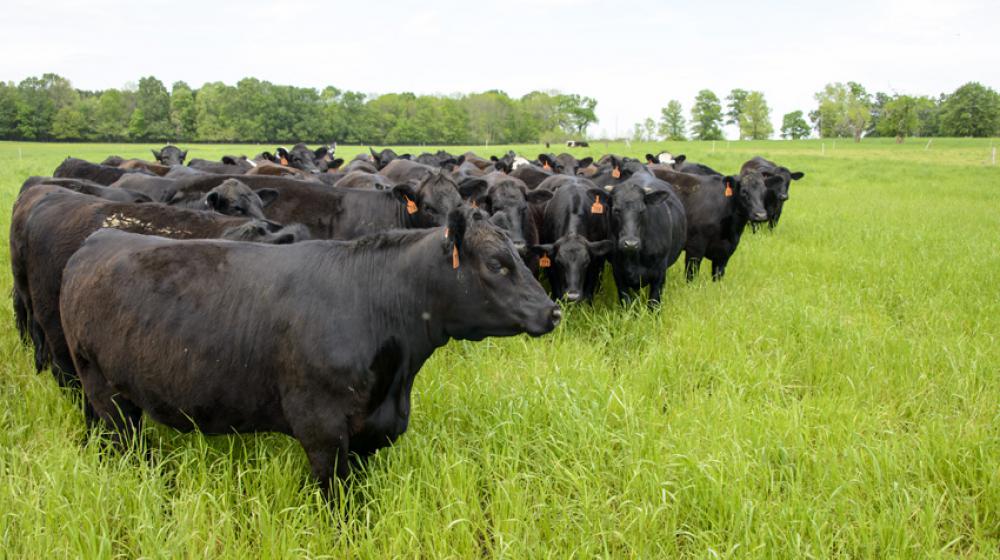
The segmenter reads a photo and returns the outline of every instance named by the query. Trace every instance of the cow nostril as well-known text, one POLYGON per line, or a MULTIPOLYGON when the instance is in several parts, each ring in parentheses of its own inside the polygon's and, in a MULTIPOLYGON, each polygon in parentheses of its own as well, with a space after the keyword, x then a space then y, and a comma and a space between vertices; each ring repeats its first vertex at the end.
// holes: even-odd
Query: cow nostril
POLYGON ((551 319, 554 326, 558 326, 559 322, 560 323, 562 316, 561 308, 555 307, 551 313, 551 319))
POLYGON ((581 296, 580 292, 574 291, 570 291, 565 293, 565 297, 568 301, 572 302, 576 302, 580 300, 581 296))

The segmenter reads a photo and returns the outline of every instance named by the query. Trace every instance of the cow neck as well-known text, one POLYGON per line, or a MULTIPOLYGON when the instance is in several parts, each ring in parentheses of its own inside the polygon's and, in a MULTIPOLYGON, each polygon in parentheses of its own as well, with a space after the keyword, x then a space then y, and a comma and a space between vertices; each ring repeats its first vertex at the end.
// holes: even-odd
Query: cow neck
POLYGON ((739 203, 737 196, 729 197, 730 225, 729 238, 735 242, 738 242, 749 220, 749 212, 744 209, 739 203))

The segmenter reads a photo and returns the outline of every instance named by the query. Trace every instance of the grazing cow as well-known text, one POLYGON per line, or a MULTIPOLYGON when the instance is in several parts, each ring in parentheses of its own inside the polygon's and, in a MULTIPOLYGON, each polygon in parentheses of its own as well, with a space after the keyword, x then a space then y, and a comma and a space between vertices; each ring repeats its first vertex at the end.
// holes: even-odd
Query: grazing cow
POLYGON ((542 243, 531 249, 543 258, 554 300, 566 299, 571 302, 583 300, 592 301, 600 283, 600 276, 604 268, 606 255, 614 249, 614 242, 610 240, 610 202, 608 193, 585 178, 561 176, 565 179, 554 192, 553 198, 545 205, 542 230, 540 235, 542 243))
POLYGON ((611 194, 611 227, 616 246, 612 259, 612 267, 620 301, 625 303, 645 285, 649 286, 649 306, 656 306, 660 301, 668 267, 676 261, 685 245, 687 225, 684 206, 670 185, 658 179, 648 172, 634 174, 622 183, 605 187, 611 194))
POLYGON ((229 178, 203 195, 195 191, 182 191, 176 193, 167 204, 175 207, 199 210, 211 210, 226 215, 252 218, 263 221, 267 221, 263 209, 278 198, 278 191, 270 188, 262 188, 255 191, 238 179, 229 178))
POLYGON ((741 173, 753 169, 759 170, 764 177, 768 189, 765 198, 765 209, 768 215, 769 228, 774 229, 779 221, 784 203, 789 199, 789 188, 792 180, 801 180, 804 176, 804 172, 792 172, 787 168, 776 164, 759 156, 757 156, 743 164, 741 168, 741 173))
POLYGON ((300 230, 282 230, 256 220, 250 229, 246 229, 247 219, 169 207, 154 203, 138 204, 116 203, 66 190, 55 186, 39 185, 29 190, 30 197, 20 197, 15 206, 10 238, 12 267, 15 278, 15 298, 20 300, 29 317, 28 325, 34 325, 42 335, 35 345, 36 367, 41 371, 51 361, 56 378, 62 385, 71 384, 75 375, 62 335, 58 303, 59 288, 64 264, 90 234, 102 227, 179 238, 215 238, 249 239, 273 243, 290 243, 300 238, 300 230))
POLYGON ((151 172, 141 169, 126 169, 96 164, 72 157, 68 157, 59 165, 53 173, 53 177, 84 179, 106 186, 110 185, 126 174, 140 174, 154 176, 151 172))
POLYGON ((571 140, 566 142, 567 147, 589 147, 589 143, 585 141, 575 141, 571 140))
POLYGON ((187 155, 187 150, 181 151, 177 146, 169 145, 158 151, 156 150, 151 150, 156 161, 165 166, 170 167, 176 165, 182 165, 187 155))
POLYGON ((28 189, 40 184, 55 185, 81 193, 117 202, 135 203, 152 202, 151 198, 143 194, 128 190, 105 186, 83 179, 31 176, 22 185, 19 194, 23 194, 28 189))
POLYGON ((562 315, 517 257, 507 237, 490 224, 484 212, 466 207, 449 216, 447 229, 385 233, 350 242, 317 241, 281 247, 214 241, 177 241, 104 230, 92 236, 67 265, 61 302, 67 338, 95 421, 110 427, 127 442, 137 433, 144 412, 158 422, 183 430, 198 429, 205 433, 280 432, 298 439, 322 488, 349 475, 352 455, 364 458, 397 439, 408 427, 414 377, 435 349, 453 339, 480 340, 489 336, 542 335, 556 328, 562 315))
POLYGON ((372 161, 378 170, 381 170, 394 160, 401 159, 408 160, 412 158, 410 154, 397 155, 392 149, 385 148, 380 152, 376 152, 374 149, 370 148, 370 152, 372 159, 372 161))
POLYGON ((693 280, 697 275, 702 259, 707 258, 712 262, 712 280, 719 280, 724 276, 727 263, 737 248, 747 223, 765 221, 767 216, 764 206, 766 187, 763 176, 753 169, 738 176, 701 175, 677 172, 662 166, 653 166, 652 172, 660 179, 672 185, 683 202, 687 218, 687 241, 685 247, 685 270, 688 281, 693 280))

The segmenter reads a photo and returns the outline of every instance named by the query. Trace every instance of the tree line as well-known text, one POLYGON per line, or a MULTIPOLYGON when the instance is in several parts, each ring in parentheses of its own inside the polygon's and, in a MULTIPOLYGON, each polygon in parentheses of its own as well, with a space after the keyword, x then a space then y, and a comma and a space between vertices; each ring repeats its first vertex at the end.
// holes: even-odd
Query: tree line
MULTIPOLYGON (((900 143, 908 136, 931 137, 986 137, 1000 135, 1000 95, 994 90, 976 82, 965 83, 950 94, 942 94, 936 97, 867 92, 863 86, 855 82, 827 84, 823 90, 815 94, 817 107, 807 115, 800 110, 783 115, 780 133, 781 138, 798 139, 808 137, 814 129, 821 138, 848 137, 860 141, 862 137, 893 137, 900 143)), ((774 135, 770 109, 762 92, 733 89, 725 99, 725 105, 713 91, 706 89, 697 94, 690 113, 690 122, 686 121, 681 103, 673 99, 661 111, 659 121, 648 118, 634 126, 632 139, 637 141, 662 139, 674 141, 686 140, 689 136, 697 140, 722 140, 724 124, 738 126, 740 139, 768 139, 774 135)))
POLYGON ((180 80, 169 89, 155 76, 142 77, 137 85, 96 91, 76 90, 68 79, 51 73, 14 82, 0 82, 0 138, 21 140, 211 142, 241 142, 252 143, 302 141, 314 143, 339 142, 353 144, 507 144, 582 138, 588 126, 596 121, 596 99, 553 91, 534 91, 516 99, 499 90, 444 96, 395 93, 373 96, 329 86, 321 90, 276 84, 248 77, 233 86, 213 81, 196 90, 180 80))

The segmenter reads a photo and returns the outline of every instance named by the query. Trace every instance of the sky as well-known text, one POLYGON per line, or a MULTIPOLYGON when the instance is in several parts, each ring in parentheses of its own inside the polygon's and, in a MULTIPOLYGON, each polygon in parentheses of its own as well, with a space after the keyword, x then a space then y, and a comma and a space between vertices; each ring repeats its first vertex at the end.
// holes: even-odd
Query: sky
POLYGON ((536 90, 554 90, 596 97, 598 122, 588 130, 592 136, 627 135, 635 122, 655 118, 671 98, 681 101, 687 118, 696 93, 708 87, 722 99, 733 88, 762 91, 772 109, 772 121, 778 131, 783 113, 815 108, 814 94, 830 82, 854 80, 873 92, 939 95, 972 80, 1000 90, 1000 2, 975 0, 909 0, 817 2, 685 2, 558 0, 508 0, 504 2, 347 2, 302 0, 221 2, 181 0, 112 1, 5 0, 0 29, 0 79, 16 81, 47 72, 61 74, 82 90, 121 87, 152 74, 168 85, 180 79, 197 88, 207 81, 234 83, 247 75, 275 83, 321 88, 327 85, 374 94, 409 91, 419 94, 447 94, 500 89, 515 97, 536 90))

